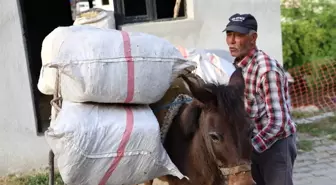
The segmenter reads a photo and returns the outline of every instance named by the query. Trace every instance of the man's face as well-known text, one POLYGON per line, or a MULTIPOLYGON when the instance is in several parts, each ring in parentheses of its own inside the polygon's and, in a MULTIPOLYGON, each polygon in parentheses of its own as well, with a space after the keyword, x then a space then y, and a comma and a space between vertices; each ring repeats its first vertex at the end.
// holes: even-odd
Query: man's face
POLYGON ((250 34, 244 34, 236 32, 232 32, 228 31, 226 37, 226 41, 229 47, 230 52, 233 57, 242 57, 248 54, 249 51, 254 47, 255 47, 256 37, 257 39, 257 35, 256 33, 250 34))

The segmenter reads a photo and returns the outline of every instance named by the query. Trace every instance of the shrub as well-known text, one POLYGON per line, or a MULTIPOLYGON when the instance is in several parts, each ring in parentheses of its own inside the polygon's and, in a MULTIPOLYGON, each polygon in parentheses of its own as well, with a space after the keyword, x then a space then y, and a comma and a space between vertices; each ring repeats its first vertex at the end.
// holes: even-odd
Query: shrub
POLYGON ((284 66, 287 68, 291 68, 295 66, 298 66, 311 61, 321 59, 336 59, 336 13, 336 3, 331 0, 301 0, 298 6, 286 7, 284 2, 281 6, 282 16, 282 31, 284 66))

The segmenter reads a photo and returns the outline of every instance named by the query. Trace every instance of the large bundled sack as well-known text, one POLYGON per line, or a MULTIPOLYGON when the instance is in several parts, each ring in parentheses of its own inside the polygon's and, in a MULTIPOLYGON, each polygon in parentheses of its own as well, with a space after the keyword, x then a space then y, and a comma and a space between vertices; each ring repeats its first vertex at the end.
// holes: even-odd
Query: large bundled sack
POLYGON ((100 104, 78 103, 63 101, 62 108, 58 114, 51 127, 46 131, 45 135, 47 142, 55 154, 59 171, 65 184, 70 185, 130 185, 139 184, 157 177, 167 175, 172 175, 182 179, 184 177, 170 159, 163 146, 160 140, 160 130, 159 125, 151 109, 146 105, 140 105, 136 106, 100 104))
POLYGON ((185 71, 192 70, 196 67, 195 62, 184 59, 177 48, 167 41, 158 37, 144 33, 128 32, 110 29, 98 28, 85 25, 79 25, 67 27, 59 27, 52 31, 43 41, 41 54, 43 63, 38 84, 38 89, 44 94, 50 95, 54 93, 56 76, 59 75, 60 83, 61 95, 64 100, 75 102, 121 103, 149 104, 160 100, 175 78, 185 71))
POLYGON ((193 48, 187 49, 179 46, 178 48, 182 54, 186 59, 191 60, 197 63, 197 68, 193 72, 199 76, 207 83, 228 84, 230 77, 235 70, 235 68, 233 64, 229 61, 221 57, 220 57, 214 53, 203 49, 197 49, 193 48))
POLYGON ((116 28, 114 15, 113 11, 109 11, 99 8, 91 8, 91 9, 84 11, 78 14, 77 14, 76 18, 74 22, 74 25, 88 25, 100 28, 107 28, 114 29, 116 28))

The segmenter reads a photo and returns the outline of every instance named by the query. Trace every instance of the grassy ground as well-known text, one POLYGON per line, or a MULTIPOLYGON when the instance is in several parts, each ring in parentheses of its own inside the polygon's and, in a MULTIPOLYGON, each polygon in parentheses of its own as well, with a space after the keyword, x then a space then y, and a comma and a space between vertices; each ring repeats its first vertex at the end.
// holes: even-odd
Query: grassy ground
POLYGON ((297 145, 298 149, 302 150, 303 151, 309 151, 313 150, 314 141, 310 140, 299 140, 298 144, 297 145))
POLYGON ((336 140, 336 116, 332 116, 334 117, 328 117, 312 123, 308 124, 301 124, 297 126, 297 128, 298 132, 302 133, 306 133, 316 137, 327 137, 327 138, 332 140, 336 140))
MULTIPOLYGON (((336 141, 336 116, 332 116, 334 117, 328 117, 309 124, 301 124, 297 126, 297 129, 299 133, 303 133, 309 136, 316 137, 321 137, 336 141)), ((304 151, 309 151, 313 149, 313 145, 314 141, 310 139, 300 139, 298 144, 298 148, 304 151)))
MULTIPOLYGON (((48 185, 48 173, 46 172, 34 172, 34 173, 22 175, 10 175, 6 177, 0 177, 0 185, 48 185)), ((59 173, 56 173, 55 176, 55 185, 64 185, 64 184, 59 173)))
POLYGON ((305 112, 293 111, 292 114, 293 117, 297 119, 306 118, 321 114, 324 113, 319 111, 313 112, 305 112))

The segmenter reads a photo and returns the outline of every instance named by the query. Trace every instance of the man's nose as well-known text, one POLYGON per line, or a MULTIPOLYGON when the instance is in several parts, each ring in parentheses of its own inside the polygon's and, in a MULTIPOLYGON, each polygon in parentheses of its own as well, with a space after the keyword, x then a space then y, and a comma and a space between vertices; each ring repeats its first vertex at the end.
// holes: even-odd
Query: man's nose
POLYGON ((235 37, 234 36, 230 36, 228 39, 230 44, 235 44, 235 37))

